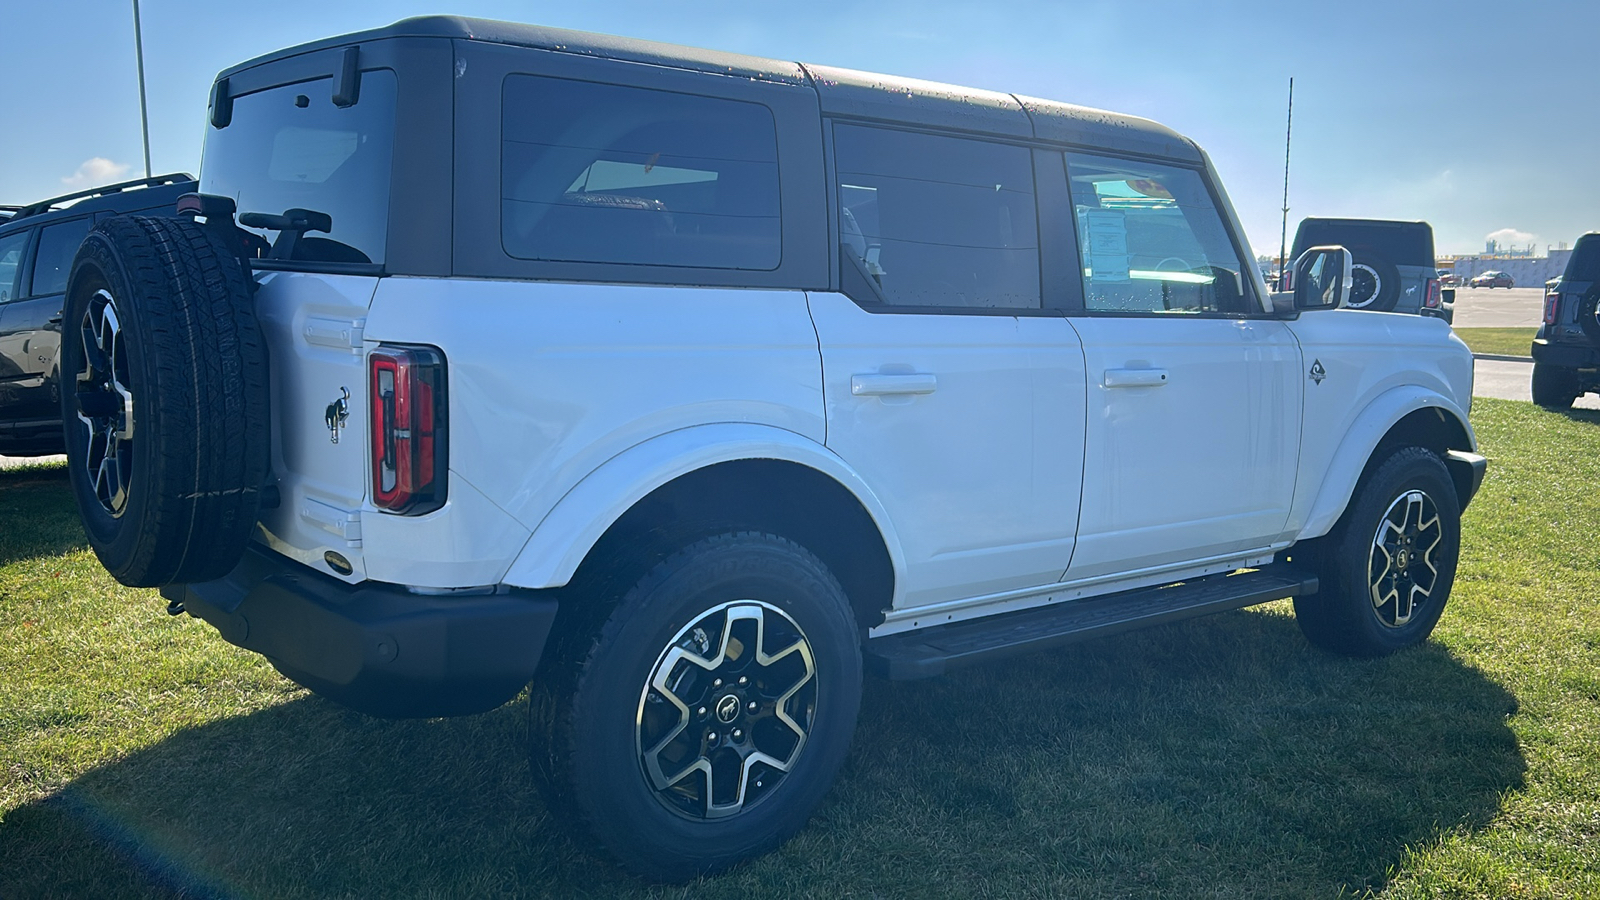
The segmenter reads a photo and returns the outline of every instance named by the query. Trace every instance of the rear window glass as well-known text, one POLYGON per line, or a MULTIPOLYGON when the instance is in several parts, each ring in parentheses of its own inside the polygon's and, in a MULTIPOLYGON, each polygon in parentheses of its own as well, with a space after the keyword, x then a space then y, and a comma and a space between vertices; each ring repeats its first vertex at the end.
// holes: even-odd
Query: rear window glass
MULTIPOLYGON (((293 259, 307 262, 382 263, 386 244, 397 82, 392 70, 363 71, 357 104, 343 108, 333 105, 331 77, 303 82, 234 97, 231 123, 223 129, 208 127, 200 191, 234 198, 240 213, 253 212, 280 215, 292 207, 327 213, 333 222, 329 233, 309 232, 296 244, 293 259)), ((269 243, 278 237, 276 230, 256 229, 269 243)))
POLYGON ((1600 235, 1586 235, 1578 240, 1563 277, 1575 281, 1600 281, 1600 235))
POLYGON ((65 292, 72 262, 78 248, 91 228, 92 221, 88 216, 70 221, 46 226, 40 232, 39 248, 35 258, 32 277, 32 295, 47 295, 65 292))
POLYGON ((856 272, 870 295, 855 300, 917 307, 1033 309, 1041 307, 1037 221, 1030 152, 1026 148, 974 140, 840 124, 834 130, 840 212, 842 264, 856 272))
POLYGON ((512 257, 538 260, 756 270, 774 270, 782 260, 776 127, 770 110, 759 104, 655 90, 514 74, 504 82, 501 193, 502 244, 512 257))
POLYGON ((1380 254, 1393 264, 1433 267, 1435 263, 1432 228, 1427 223, 1305 219, 1297 229, 1291 257, 1298 258, 1305 250, 1316 246, 1339 245, 1350 249, 1365 248, 1380 254))

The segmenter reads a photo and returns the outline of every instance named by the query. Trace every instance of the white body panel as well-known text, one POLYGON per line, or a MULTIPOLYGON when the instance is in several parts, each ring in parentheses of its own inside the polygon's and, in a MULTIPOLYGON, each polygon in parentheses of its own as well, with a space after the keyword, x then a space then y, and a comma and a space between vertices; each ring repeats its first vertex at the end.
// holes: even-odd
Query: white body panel
POLYGON ((812 293, 811 307, 821 345, 828 418, 827 447, 868 481, 897 525, 905 564, 894 606, 903 608, 1057 582, 1072 556, 1083 458, 1084 383, 1083 354, 1076 334, 1064 318, 870 313, 840 294, 812 293))
POLYGON ((1278 539, 1289 516, 1298 453, 1302 375, 1297 343, 1284 324, 1275 320, 1175 317, 1085 317, 1072 319, 1082 336, 1090 379, 1083 507, 1077 550, 1067 574, 1073 578, 1089 578, 1267 547, 1278 539))

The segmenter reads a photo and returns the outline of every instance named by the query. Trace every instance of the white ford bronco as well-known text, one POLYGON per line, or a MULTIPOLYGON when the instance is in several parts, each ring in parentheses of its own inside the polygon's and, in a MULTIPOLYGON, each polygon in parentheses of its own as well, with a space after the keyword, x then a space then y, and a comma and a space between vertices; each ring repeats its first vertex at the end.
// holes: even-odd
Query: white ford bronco
POLYGON ((149 587, 315 692, 376 716, 443 716, 490 710, 532 686, 532 759, 553 804, 641 874, 684 879, 767 850, 798 830, 829 787, 852 739, 864 673, 911 679, 1007 654, 1289 597, 1306 637, 1331 651, 1376 656, 1424 641, 1441 615, 1457 565, 1460 515, 1485 472, 1468 419, 1472 357, 1439 318, 1346 309, 1351 259, 1342 247, 1311 248, 1298 262, 1293 295, 1269 294, 1213 167, 1195 143, 1148 120, 1010 94, 538 27, 454 18, 423 18, 281 51, 221 72, 212 89, 200 189, 178 203, 188 219, 116 218, 97 226, 76 254, 69 289, 63 399, 73 486, 94 551, 118 580, 149 587))

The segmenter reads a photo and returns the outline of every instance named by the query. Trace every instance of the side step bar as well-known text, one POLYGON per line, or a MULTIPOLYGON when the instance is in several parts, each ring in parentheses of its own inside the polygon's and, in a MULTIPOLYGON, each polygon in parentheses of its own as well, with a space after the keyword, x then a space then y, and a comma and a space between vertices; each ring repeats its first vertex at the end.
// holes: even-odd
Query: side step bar
POLYGON ((1031 652, 1107 635, 1316 592, 1319 586, 1316 576, 1279 564, 1258 570, 1080 600, 873 639, 864 647, 867 671, 894 681, 938 676, 950 668, 1021 653, 1031 652))

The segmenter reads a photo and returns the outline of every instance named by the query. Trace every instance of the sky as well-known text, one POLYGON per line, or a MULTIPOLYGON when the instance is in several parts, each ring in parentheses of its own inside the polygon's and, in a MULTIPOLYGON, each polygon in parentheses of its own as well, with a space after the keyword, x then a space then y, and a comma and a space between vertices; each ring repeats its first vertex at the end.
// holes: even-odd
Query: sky
MULTIPOLYGON (((1600 1, 1354 0, 1333 4, 1254 0, 1075 2, 898 0, 788 3, 613 0, 549 3, 502 0, 141 0, 153 170, 199 171, 207 93, 217 70, 279 48, 434 12, 513 20, 888 73, 1048 98, 1151 118, 1194 139, 1212 156, 1256 253, 1276 255, 1281 237, 1287 80, 1294 78, 1294 125, 1289 187, 1289 232, 1305 215, 1429 220, 1439 253, 1480 253, 1487 239, 1544 250, 1600 228, 1600 68, 1595 67, 1600 1)), ((144 174, 131 0, 0 0, 7 40, 0 54, 0 93, 6 112, 0 131, 0 203, 22 203, 144 174)))

